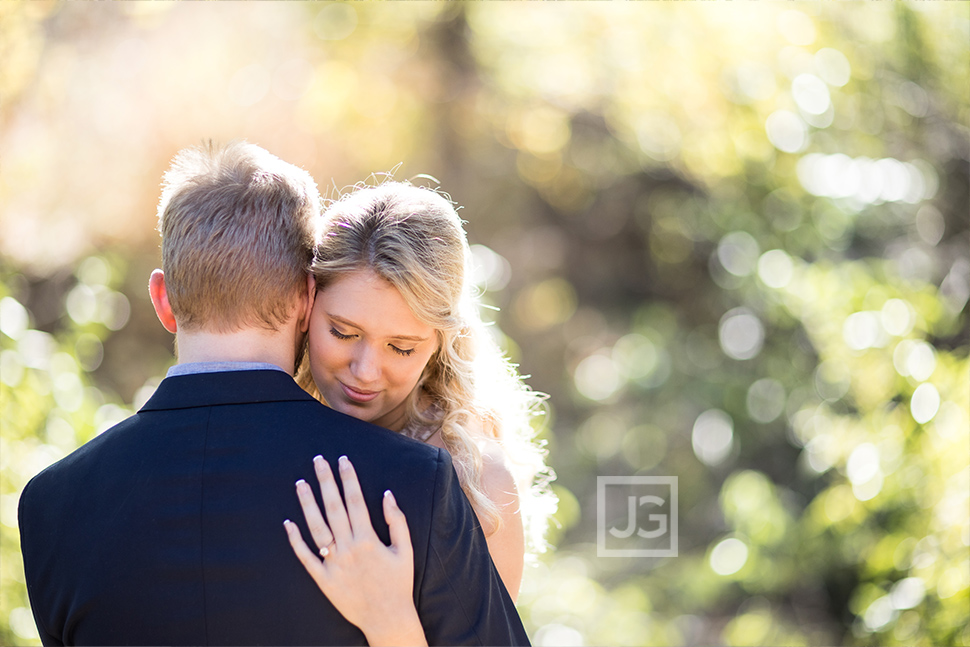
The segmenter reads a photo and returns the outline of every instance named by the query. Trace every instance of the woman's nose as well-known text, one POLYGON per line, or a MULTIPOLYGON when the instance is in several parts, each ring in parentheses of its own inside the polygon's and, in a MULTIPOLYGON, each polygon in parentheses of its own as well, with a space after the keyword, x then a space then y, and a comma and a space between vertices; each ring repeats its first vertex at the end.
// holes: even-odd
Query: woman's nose
POLYGON ((377 381, 381 374, 381 369, 376 351, 366 344, 360 344, 352 360, 351 367, 352 374, 361 382, 361 387, 377 381))

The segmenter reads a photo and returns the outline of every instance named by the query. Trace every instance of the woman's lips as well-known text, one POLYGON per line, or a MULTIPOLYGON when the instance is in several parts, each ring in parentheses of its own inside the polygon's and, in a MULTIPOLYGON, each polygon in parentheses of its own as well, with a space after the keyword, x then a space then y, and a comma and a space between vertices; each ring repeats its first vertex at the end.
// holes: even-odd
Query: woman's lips
POLYGON ((378 396, 380 392, 378 391, 364 391, 356 389, 340 382, 341 387, 348 399, 354 402, 363 404, 369 402, 378 396))

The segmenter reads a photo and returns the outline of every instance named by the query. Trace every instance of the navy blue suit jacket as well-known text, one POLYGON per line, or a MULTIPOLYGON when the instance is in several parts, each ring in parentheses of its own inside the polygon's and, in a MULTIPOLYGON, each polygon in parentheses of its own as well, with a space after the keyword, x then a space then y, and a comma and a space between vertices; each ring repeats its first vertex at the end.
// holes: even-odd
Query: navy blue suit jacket
POLYGON ((414 549, 415 571, 414 600, 430 644, 528 645, 528 639, 513 604, 492 563, 477 518, 461 490, 448 453, 331 410, 308 396, 285 372, 264 370, 199 374, 166 378, 142 410, 40 473, 25 487, 20 504, 21 541, 30 602, 44 644, 292 645, 307 644, 365 644, 363 634, 336 611, 293 555, 281 522, 287 518, 297 522, 312 544, 293 486, 300 477, 315 485, 311 457, 321 453, 334 466, 339 455, 347 455, 355 465, 376 531, 389 544, 381 503, 384 489, 391 489, 408 520, 414 549))

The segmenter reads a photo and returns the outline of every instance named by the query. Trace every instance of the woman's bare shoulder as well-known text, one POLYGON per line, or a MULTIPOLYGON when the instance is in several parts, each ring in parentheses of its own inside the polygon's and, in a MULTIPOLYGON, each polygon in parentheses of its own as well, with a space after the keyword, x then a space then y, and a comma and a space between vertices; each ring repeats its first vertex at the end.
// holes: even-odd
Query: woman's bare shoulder
POLYGON ((516 503, 518 499, 517 487, 506 450, 496 441, 490 439, 483 442, 480 448, 482 457, 482 485, 490 499, 502 508, 512 503, 516 503))

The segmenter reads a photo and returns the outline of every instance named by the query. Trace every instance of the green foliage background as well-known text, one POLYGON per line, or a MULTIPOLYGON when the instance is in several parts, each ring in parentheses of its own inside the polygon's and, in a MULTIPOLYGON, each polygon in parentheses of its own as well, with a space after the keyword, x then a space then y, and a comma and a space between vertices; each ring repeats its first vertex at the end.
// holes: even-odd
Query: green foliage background
POLYGON ((968 223, 970 4, 953 2, 837 3, 252 3, 123 3, 107 5, 0 2, 0 421, 0 643, 36 644, 20 559, 15 509, 28 478, 140 406, 171 362, 171 342, 154 320, 144 284, 159 258, 153 217, 160 177, 174 151, 204 139, 246 138, 309 170, 330 194, 373 173, 433 177, 461 205, 481 268, 482 290, 506 347, 534 387, 552 396, 546 437, 560 501, 552 550, 528 571, 518 607, 536 644, 683 645, 970 644, 970 375, 967 303, 970 290, 968 223), (665 559, 596 556, 596 478, 673 474, 679 482, 679 556, 665 559))

